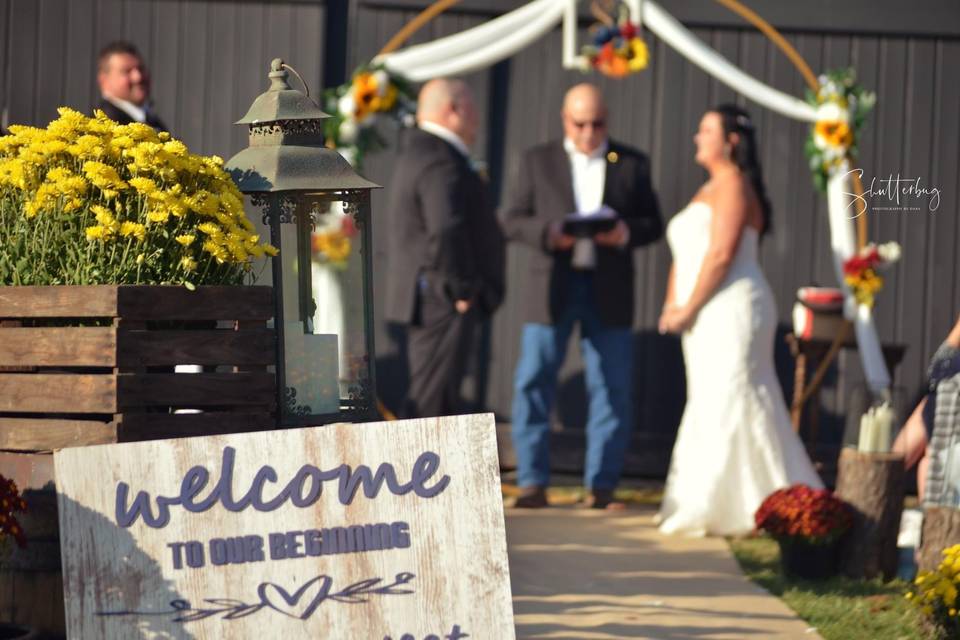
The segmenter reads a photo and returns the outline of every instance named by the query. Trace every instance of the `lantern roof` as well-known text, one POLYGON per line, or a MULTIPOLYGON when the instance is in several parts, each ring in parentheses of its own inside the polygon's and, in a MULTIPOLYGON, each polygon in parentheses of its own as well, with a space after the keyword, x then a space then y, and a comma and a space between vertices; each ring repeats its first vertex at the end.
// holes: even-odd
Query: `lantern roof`
POLYGON ((268 77, 271 83, 269 89, 255 99, 248 111, 236 124, 258 125, 291 120, 323 119, 331 116, 323 112, 308 94, 292 88, 287 81, 289 66, 284 64, 282 59, 278 58, 271 61, 271 69, 268 77))
POLYGON ((331 117, 320 109, 308 94, 291 88, 287 81, 288 69, 299 77, 295 70, 278 58, 272 61, 269 76, 272 85, 267 91, 256 98, 245 116, 235 123, 248 126, 250 132, 249 146, 232 157, 224 166, 243 193, 259 193, 285 191, 305 191, 331 193, 373 189, 381 186, 359 176, 339 152, 324 145, 323 132, 323 119, 331 117))
POLYGON ((368 181, 356 173, 351 166, 337 151, 319 146, 274 145, 270 146, 249 146, 230 159, 226 167, 242 193, 289 191, 314 191, 335 192, 353 190, 366 190, 380 188, 378 184, 368 181))

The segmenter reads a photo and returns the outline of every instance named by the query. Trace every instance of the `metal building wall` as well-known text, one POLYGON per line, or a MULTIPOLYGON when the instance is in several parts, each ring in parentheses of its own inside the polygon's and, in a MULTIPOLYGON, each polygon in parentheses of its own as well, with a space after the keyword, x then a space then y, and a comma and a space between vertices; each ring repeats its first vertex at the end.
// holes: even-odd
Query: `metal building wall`
MULTIPOLYGON (((245 144, 245 131, 231 125, 266 86, 265 75, 270 58, 282 56, 298 69, 314 91, 346 71, 371 58, 398 29, 429 3, 425 0, 234 0, 0 0, 0 105, 4 123, 46 124, 62 103, 88 112, 95 101, 95 53, 105 42, 122 36, 140 46, 153 72, 156 110, 193 150, 228 157, 245 144), (342 51, 342 30, 346 30, 347 52, 342 51)), ((890 0, 823 0, 802 4, 756 0, 750 5, 784 32, 816 71, 852 64, 859 70, 861 83, 878 93, 878 104, 864 136, 860 155, 867 179, 892 175, 919 177, 942 192, 936 213, 871 215, 870 239, 900 241, 905 259, 889 275, 875 311, 882 341, 909 345, 896 377, 904 403, 921 387, 926 363, 960 311, 960 282, 956 252, 960 239, 957 192, 960 185, 960 89, 954 75, 960 63, 960 8, 954 0, 919 0, 908 5, 890 0)), ((561 70, 559 28, 513 58, 468 77, 486 114, 476 155, 490 163, 491 187, 498 198, 519 150, 560 134, 558 107, 565 88, 586 78, 599 83, 609 96, 613 136, 650 154, 656 187, 667 219, 685 204, 705 175, 692 161, 692 135, 705 108, 737 97, 649 34, 652 56, 650 69, 622 81, 561 70)), ((781 323, 786 330, 796 287, 811 283, 833 284, 824 202, 812 187, 802 148, 807 127, 747 104, 757 121, 767 184, 775 210, 774 234, 763 242, 762 261, 777 298, 781 323)), ((634 472, 661 473, 684 405, 684 374, 678 340, 657 336, 654 330, 664 290, 670 254, 663 242, 638 254, 636 428, 634 472)), ((661 4, 741 67, 788 93, 801 96, 804 86, 794 68, 764 38, 710 0, 663 0, 661 4)), ((509 259, 511 289, 506 304, 493 320, 488 365, 478 378, 484 396, 476 401, 509 422, 512 372, 517 355, 525 254, 512 248, 509 259)), ((822 394, 821 441, 839 442, 842 420, 863 380, 855 352, 843 353, 822 394)), ((435 20, 412 40, 420 42, 460 31, 523 4, 522 0, 467 0, 435 20)), ((574 342, 562 376, 557 430, 575 444, 585 416, 581 362, 574 342)), ((406 387, 396 329, 377 324, 379 393, 394 407, 406 387)), ((387 188, 374 196, 377 284, 388 266, 382 227, 390 192, 391 151, 371 156, 364 173, 387 188)), ((778 344, 778 366, 787 394, 792 390, 792 362, 781 340, 778 344)), ((466 392, 476 394, 478 376, 473 376, 466 392)), ((394 142, 397 130, 386 126, 383 133, 394 142)))
POLYGON ((321 90, 324 58, 323 43, 326 9, 322 2, 275 2, 151 0, 0 0, 0 31, 5 45, 0 49, 0 67, 5 72, 0 87, 3 122, 44 125, 56 116, 56 108, 63 104, 88 113, 99 99, 95 80, 97 51, 112 39, 128 39, 140 49, 152 73, 152 94, 156 109, 176 137, 183 139, 192 151, 228 157, 246 145, 247 131, 230 124, 243 116, 253 99, 268 86, 266 77, 272 57, 296 60, 295 66, 315 93, 321 90))

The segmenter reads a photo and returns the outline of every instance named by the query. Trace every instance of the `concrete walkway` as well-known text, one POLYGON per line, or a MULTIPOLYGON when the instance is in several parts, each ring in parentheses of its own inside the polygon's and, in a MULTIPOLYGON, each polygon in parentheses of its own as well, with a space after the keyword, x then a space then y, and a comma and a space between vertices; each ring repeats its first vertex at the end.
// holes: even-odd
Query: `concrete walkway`
POLYGON ((506 524, 517 638, 584 640, 643 638, 660 640, 749 639, 820 639, 819 635, 778 599, 751 582, 742 574, 723 538, 692 539, 661 536, 651 521, 655 512, 651 507, 633 507, 617 514, 564 507, 538 510, 506 509, 506 524))

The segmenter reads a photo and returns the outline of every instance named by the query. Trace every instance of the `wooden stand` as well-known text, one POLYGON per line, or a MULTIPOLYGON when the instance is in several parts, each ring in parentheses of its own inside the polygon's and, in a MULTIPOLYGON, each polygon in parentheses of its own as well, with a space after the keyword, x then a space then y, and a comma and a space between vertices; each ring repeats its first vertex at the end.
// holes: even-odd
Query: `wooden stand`
MULTIPOLYGON (((795 432, 800 433, 804 408, 807 407, 807 428, 804 440, 809 450, 814 451, 817 443, 819 424, 820 402, 819 396, 820 383, 815 384, 811 391, 807 391, 807 379, 817 369, 831 347, 831 341, 819 339, 802 339, 788 333, 785 339, 795 360, 794 387, 791 405, 791 420, 795 432), (808 393, 808 397, 804 402, 804 395, 808 393)), ((897 344, 882 345, 883 354, 892 382, 897 367, 903 358, 906 346, 897 344)), ((851 330, 849 339, 842 344, 841 349, 857 350, 857 344, 851 330)))
POLYGON ((851 449, 843 449, 839 462, 836 495, 852 505, 855 511, 853 527, 846 537, 841 552, 841 569, 846 575, 856 578, 874 578, 882 573, 884 579, 891 579, 896 576, 898 560, 897 539, 905 489, 905 472, 902 456, 895 454, 861 453, 851 449))
POLYGON ((960 543, 960 510, 948 507, 929 507, 924 509, 924 515, 919 552, 918 570, 923 571, 930 571, 935 570, 943 558, 942 550, 950 546, 960 543))

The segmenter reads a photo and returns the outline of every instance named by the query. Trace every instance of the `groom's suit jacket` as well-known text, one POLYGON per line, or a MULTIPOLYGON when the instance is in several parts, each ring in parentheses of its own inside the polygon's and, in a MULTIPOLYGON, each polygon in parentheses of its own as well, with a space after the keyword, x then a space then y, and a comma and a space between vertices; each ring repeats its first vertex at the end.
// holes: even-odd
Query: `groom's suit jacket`
MULTIPOLYGON (((572 251, 549 251, 546 244, 548 226, 553 222, 576 210, 570 160, 561 139, 530 149, 524 154, 500 212, 501 221, 508 239, 526 244, 534 249, 524 289, 524 322, 553 324, 565 310, 571 267, 572 251)), ((634 309, 634 284, 633 249, 653 242, 662 236, 663 226, 658 201, 651 184, 649 160, 645 154, 610 140, 602 202, 617 211, 630 230, 629 242, 625 248, 596 247, 596 263, 594 271, 595 304, 603 321, 610 326, 628 327, 632 324, 634 309)))
POLYGON ((388 223, 390 263, 387 279, 386 317, 393 322, 412 324, 417 316, 418 287, 424 282, 452 307, 456 299, 473 299, 480 311, 491 315, 501 303, 504 293, 504 240, 487 193, 487 186, 461 153, 441 138, 418 128, 404 130, 391 188, 392 192, 388 223))

